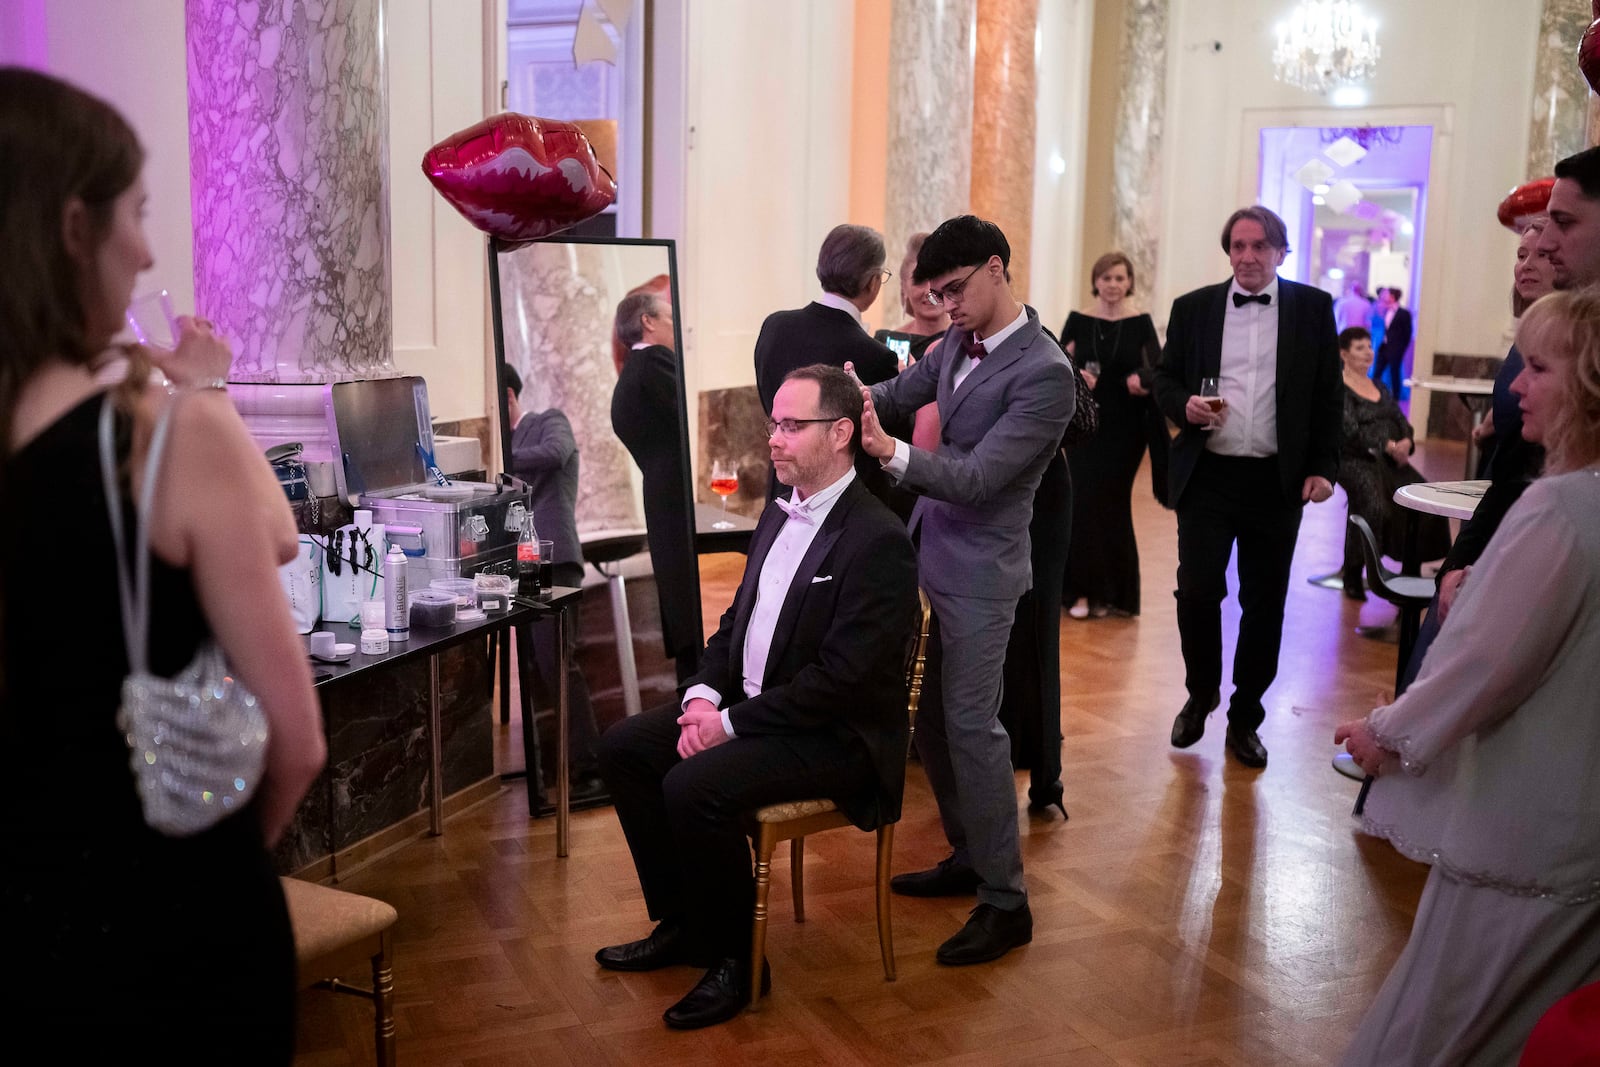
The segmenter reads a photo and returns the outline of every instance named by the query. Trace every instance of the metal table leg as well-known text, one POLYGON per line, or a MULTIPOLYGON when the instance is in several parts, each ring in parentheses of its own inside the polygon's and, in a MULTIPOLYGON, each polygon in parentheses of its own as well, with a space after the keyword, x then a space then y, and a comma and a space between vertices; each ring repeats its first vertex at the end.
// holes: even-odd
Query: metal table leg
POLYGON ((558 654, 556 787, 557 791, 557 857, 566 857, 569 853, 570 790, 568 749, 569 745, 569 693, 568 676, 571 658, 567 630, 567 612, 563 610, 554 613, 558 654))
POLYGON ((630 617, 626 597, 625 581, 619 570, 616 574, 606 575, 614 626, 614 630, 625 715, 629 717, 637 716, 641 710, 636 662, 632 646, 630 617))

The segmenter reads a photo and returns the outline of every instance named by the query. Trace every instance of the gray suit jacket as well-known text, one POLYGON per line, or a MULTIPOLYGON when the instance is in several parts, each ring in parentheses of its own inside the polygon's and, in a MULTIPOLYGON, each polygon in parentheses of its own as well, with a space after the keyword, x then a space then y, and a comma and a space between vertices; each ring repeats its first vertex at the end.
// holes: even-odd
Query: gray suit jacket
POLYGON ((579 455, 570 422, 561 410, 552 408, 541 412, 526 414, 512 432, 512 473, 529 484, 533 517, 539 538, 553 541, 554 563, 583 562, 575 520, 575 505, 579 484, 579 455))
POLYGON ((971 371, 957 390, 952 387, 953 371, 962 353, 963 331, 952 327, 930 353, 899 376, 872 388, 873 401, 882 419, 910 418, 919 407, 936 399, 941 422, 941 442, 935 453, 912 447, 902 486, 920 494, 909 528, 919 536, 919 580, 928 590, 952 595, 1004 599, 1020 597, 1031 585, 1029 528, 1035 494, 1045 467, 1058 448, 1076 403, 1070 362, 1042 329, 1036 312, 1029 306, 1025 323, 971 371))

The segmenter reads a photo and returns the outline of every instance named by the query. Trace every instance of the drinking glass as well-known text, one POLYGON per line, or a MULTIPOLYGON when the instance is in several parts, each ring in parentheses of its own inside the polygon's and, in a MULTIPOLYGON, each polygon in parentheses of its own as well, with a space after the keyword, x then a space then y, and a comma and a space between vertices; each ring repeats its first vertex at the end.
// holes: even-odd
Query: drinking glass
POLYGON ((178 329, 170 295, 167 290, 163 289, 132 298, 126 312, 126 321, 136 340, 141 344, 170 351, 176 348, 178 329))
POLYGON ((1082 371, 1098 379, 1101 373, 1101 365, 1099 361, 1090 359, 1084 363, 1082 371))
POLYGON ((733 529, 736 525, 727 519, 727 498, 738 490, 738 480, 737 467, 729 460, 713 460, 710 489, 721 498, 723 517, 712 525, 712 529, 723 530, 733 529))
MULTIPOLYGON (((1204 377, 1201 381, 1200 391, 1199 395, 1207 401, 1207 405, 1213 413, 1220 413, 1224 404, 1220 392, 1220 379, 1216 377, 1204 377)), ((1208 429, 1217 429, 1220 425, 1220 420, 1213 419, 1207 425, 1208 429)))

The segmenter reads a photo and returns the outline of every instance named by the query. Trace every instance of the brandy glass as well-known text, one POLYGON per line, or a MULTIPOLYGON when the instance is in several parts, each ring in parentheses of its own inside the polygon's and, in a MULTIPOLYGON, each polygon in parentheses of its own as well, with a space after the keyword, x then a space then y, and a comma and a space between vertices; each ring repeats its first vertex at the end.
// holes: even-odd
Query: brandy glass
POLYGON ((736 464, 728 460, 713 460, 710 489, 721 498, 723 517, 712 525, 712 529, 721 530, 733 529, 736 525, 727 519, 727 498, 738 491, 739 484, 736 464))

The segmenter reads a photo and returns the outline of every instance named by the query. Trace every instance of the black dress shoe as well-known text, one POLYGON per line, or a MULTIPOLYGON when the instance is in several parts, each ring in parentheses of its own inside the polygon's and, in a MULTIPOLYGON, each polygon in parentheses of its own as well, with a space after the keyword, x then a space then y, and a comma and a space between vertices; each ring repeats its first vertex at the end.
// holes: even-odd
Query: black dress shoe
POLYGON ((1229 726, 1225 738, 1225 747, 1243 766, 1254 769, 1266 768, 1268 760, 1268 754, 1256 731, 1239 729, 1229 726))
POLYGON ((1213 692, 1206 701, 1191 695, 1174 720, 1171 733, 1171 744, 1178 748, 1188 748, 1203 736, 1206 716, 1220 704, 1220 693, 1213 692))
MULTIPOLYGON (((663 1020, 671 1028, 681 1030, 698 1029, 730 1020, 739 1014, 750 1001, 749 962, 742 958, 724 958, 710 968, 692 990, 664 1013, 663 1020)), ((761 991, 764 996, 771 988, 770 968, 763 959, 761 978, 761 991)))
POLYGON ((596 952, 595 959, 600 966, 609 970, 635 972, 651 971, 669 966, 691 964, 704 966, 708 962, 704 954, 698 953, 688 932, 678 923, 663 921, 644 939, 603 948, 596 952))
POLYGON ((957 864, 951 855, 933 868, 922 871, 897 875, 891 879, 891 889, 895 894, 918 897, 941 897, 970 895, 975 894, 981 882, 979 875, 971 868, 963 864, 957 864))
POLYGON ((949 966, 976 964, 997 959, 1013 948, 1029 943, 1032 937, 1031 911, 1025 902, 1020 909, 1007 911, 986 903, 981 903, 972 911, 963 929, 941 945, 936 954, 937 963, 949 966))
POLYGON ((1069 817, 1064 805, 1064 787, 1058 779, 1048 787, 1030 787, 1028 809, 1030 813, 1043 814, 1047 812, 1053 807, 1059 809, 1065 822, 1069 817))

